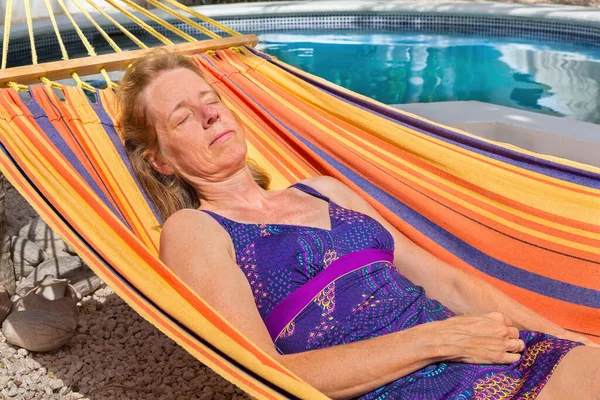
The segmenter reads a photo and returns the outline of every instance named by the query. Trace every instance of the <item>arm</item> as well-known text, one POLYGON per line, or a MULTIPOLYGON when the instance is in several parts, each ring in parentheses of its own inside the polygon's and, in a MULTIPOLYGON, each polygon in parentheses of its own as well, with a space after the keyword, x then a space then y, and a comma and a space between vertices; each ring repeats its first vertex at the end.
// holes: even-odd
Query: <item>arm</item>
POLYGON ((305 181, 305 183, 328 195, 339 204, 368 215, 382 224, 392 235, 395 241, 394 264, 402 274, 415 284, 423 287, 429 297, 437 300, 457 314, 472 314, 498 311, 508 316, 518 328, 545 332, 556 336, 570 338, 574 336, 569 332, 532 311, 503 293, 490 284, 474 276, 462 271, 440 260, 408 239, 378 213, 370 204, 354 191, 341 182, 331 177, 319 176, 305 181))
POLYGON ((358 342, 288 355, 279 355, 256 307, 249 283, 235 262, 232 243, 228 235, 218 223, 205 214, 190 210, 182 210, 169 218, 162 229, 160 247, 160 257, 169 268, 243 334, 266 353, 320 391, 333 398, 349 398, 363 394, 442 359, 440 348, 424 333, 425 329, 419 327, 358 342))

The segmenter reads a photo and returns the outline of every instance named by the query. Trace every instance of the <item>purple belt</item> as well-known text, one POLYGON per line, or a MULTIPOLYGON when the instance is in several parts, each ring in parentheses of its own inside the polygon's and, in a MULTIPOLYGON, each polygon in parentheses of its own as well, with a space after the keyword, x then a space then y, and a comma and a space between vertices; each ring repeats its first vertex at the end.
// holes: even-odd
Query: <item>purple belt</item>
POLYGON ((315 277, 291 293, 275 306, 264 321, 272 339, 274 341, 290 322, 325 288, 330 284, 342 276, 363 267, 379 261, 386 261, 393 262, 393 252, 387 250, 373 249, 367 249, 347 254, 334 261, 324 270, 315 277))

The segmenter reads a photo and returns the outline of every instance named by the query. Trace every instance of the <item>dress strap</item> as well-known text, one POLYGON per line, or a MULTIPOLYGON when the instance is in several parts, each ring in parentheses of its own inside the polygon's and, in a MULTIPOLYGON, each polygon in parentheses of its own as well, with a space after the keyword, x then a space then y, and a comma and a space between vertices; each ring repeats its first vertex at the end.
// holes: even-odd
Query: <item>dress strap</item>
POLYGON ((227 222, 230 221, 226 218, 216 213, 209 210, 199 210, 197 211, 203 212, 209 215, 215 219, 225 230, 229 232, 229 228, 227 222))
POLYGON ((311 187, 299 182, 290 186, 298 189, 302 191, 329 202, 330 202, 330 198, 320 193, 316 190, 311 187))

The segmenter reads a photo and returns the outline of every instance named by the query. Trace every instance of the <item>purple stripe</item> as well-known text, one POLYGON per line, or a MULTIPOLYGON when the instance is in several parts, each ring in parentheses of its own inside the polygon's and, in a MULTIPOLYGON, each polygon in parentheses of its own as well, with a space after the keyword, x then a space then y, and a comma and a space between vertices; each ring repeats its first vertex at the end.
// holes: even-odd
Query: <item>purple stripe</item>
POLYGON ((267 328, 273 341, 278 337, 280 333, 312 300, 316 296, 325 288, 330 284, 342 276, 367 265, 379 261, 386 261, 393 262, 393 254, 391 251, 378 249, 367 249, 347 254, 334 261, 324 270, 315 277, 291 293, 275 306, 264 321, 267 328))

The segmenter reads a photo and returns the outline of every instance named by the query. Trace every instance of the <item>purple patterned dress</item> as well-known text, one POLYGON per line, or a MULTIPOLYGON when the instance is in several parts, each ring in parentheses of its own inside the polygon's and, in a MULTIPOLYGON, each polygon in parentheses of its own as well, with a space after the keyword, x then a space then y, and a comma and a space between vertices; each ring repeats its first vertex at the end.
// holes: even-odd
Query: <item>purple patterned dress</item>
MULTIPOLYGON (((209 211, 204 210, 216 219, 231 236, 235 249, 237 262, 251 286, 258 311, 264 320, 272 309, 289 294, 313 278, 338 258, 349 253, 371 248, 394 251, 393 237, 379 222, 364 214, 341 207, 308 186, 298 183, 291 186, 328 202, 332 230, 285 224, 249 224, 236 222, 209 211)), ((447 319, 455 314, 437 301, 427 297, 422 287, 416 286, 401 274, 390 262, 382 261, 371 264, 339 278, 322 290, 282 332, 275 340, 275 345, 280 354, 289 354, 354 342, 410 328, 423 323, 447 319)), ((519 361, 509 365, 482 365, 447 362, 432 364, 420 370, 391 382, 358 398, 364 399, 532 399, 536 397, 564 355, 580 343, 559 339, 549 335, 533 331, 521 331, 520 335, 526 346, 523 355, 519 361)))

